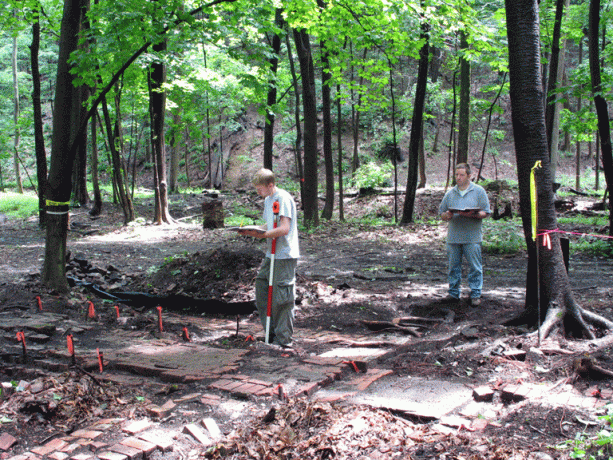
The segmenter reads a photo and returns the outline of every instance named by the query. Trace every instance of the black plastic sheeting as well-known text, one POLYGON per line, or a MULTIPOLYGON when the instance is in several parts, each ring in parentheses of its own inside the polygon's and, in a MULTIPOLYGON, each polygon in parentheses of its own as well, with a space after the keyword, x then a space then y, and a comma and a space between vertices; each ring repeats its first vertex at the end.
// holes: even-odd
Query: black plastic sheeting
POLYGON ((201 313, 220 315, 247 315, 253 313, 256 309, 254 301, 236 302, 226 302, 216 299, 199 299, 184 295, 175 294, 167 295, 159 295, 141 292, 125 291, 115 292, 109 292, 105 291, 98 285, 71 277, 67 277, 70 286, 81 286, 86 288, 100 298, 106 300, 130 306, 134 308, 150 309, 159 306, 165 309, 180 312, 195 314, 203 314, 201 313))

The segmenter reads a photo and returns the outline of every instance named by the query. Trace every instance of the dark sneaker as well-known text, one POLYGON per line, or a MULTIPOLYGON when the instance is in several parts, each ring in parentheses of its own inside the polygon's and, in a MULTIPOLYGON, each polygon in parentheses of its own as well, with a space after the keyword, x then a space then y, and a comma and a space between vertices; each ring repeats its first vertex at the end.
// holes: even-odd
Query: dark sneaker
POLYGON ((477 307, 481 305, 481 298, 471 298, 470 301, 470 305, 473 307, 477 307))

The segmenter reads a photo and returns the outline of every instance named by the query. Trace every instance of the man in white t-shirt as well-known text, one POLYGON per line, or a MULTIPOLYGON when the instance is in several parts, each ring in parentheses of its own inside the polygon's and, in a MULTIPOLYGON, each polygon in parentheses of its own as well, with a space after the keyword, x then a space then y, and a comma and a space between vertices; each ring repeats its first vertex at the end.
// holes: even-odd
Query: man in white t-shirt
POLYGON ((260 267, 256 280, 256 304, 263 327, 266 328, 267 307, 272 243, 273 239, 277 238, 274 259, 273 290, 272 308, 270 326, 270 342, 285 348, 292 347, 292 342, 295 299, 295 274, 299 252, 296 206, 292 196, 286 191, 275 186, 275 174, 267 169, 261 169, 255 175, 252 182, 258 194, 265 199, 264 204, 264 219, 266 223, 262 225, 263 233, 252 230, 241 230, 239 234, 268 239, 266 256, 260 267), (274 202, 279 202, 278 225, 274 229, 274 219, 273 206, 274 202))

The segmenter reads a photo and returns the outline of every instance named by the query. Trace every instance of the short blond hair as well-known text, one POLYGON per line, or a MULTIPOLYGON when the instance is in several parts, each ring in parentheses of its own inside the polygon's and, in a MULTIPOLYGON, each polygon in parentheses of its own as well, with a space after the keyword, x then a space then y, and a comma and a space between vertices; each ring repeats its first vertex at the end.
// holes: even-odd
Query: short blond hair
POLYGON ((262 185, 266 186, 270 184, 275 184, 275 177, 274 172, 266 168, 262 168, 256 172, 253 178, 252 182, 254 186, 258 186, 262 185))

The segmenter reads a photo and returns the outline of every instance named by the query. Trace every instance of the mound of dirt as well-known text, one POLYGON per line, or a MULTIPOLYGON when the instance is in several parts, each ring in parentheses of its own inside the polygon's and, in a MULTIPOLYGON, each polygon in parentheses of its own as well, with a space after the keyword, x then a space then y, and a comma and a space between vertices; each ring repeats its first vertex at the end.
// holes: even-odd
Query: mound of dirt
POLYGON ((181 254, 171 258, 167 258, 163 265, 153 274, 143 276, 140 283, 144 290, 167 294, 182 294, 201 299, 218 299, 230 302, 241 302, 253 299, 253 285, 257 270, 264 256, 262 251, 247 246, 235 249, 217 248, 203 252, 196 252, 192 254, 181 254))

